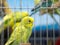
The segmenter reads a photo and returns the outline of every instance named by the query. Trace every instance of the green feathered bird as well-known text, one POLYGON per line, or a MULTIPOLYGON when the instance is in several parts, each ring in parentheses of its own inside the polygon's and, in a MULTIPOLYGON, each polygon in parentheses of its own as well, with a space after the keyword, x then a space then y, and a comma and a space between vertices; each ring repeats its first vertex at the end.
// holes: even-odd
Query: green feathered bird
POLYGON ((41 0, 43 1, 39 0, 34 0, 35 8, 34 8, 30 11, 32 11, 32 14, 30 15, 32 15, 39 11, 42 16, 44 14, 47 13, 47 7, 50 7, 52 4, 52 0, 41 0), (48 2, 47 3, 47 1, 48 1, 48 2), (36 5, 36 3, 37 3, 37 4, 36 5))
MULTIPOLYGON (((60 15, 60 9, 56 8, 55 7, 54 9, 52 5, 56 3, 57 1, 58 3, 58 0, 53 0, 55 1, 51 0, 45 0, 45 2, 43 2, 44 0, 42 2, 42 4, 41 4, 37 6, 33 9, 32 10, 33 13, 30 15, 32 15, 39 11, 40 13, 40 15, 42 15, 46 13, 49 13, 53 20, 57 23, 58 23, 54 16, 53 15, 54 13, 60 15), (48 1, 48 2, 47 3, 47 1, 48 1), (41 7, 42 7, 42 8, 41 9, 41 7), (52 7, 53 8, 51 8, 51 7, 52 7)), ((39 4, 39 0, 38 3, 39 4)), ((36 1, 37 1, 38 0, 36 0, 36 1)), ((35 3, 36 5, 36 2, 35 3)), ((58 7, 59 7, 60 6, 58 6, 58 7)), ((60 2, 59 2, 59 3, 60 3, 60 2)), ((55 5, 54 5, 54 6, 55 6, 55 5)), ((57 5, 56 5, 56 6, 57 6, 57 5)))
POLYGON ((3 21, 0 26, 0 33, 4 30, 9 26, 12 27, 16 22, 20 22, 22 18, 27 17, 25 16, 29 16, 28 12, 24 12, 16 11, 16 12, 9 14, 8 13, 5 17, 4 15, 3 21))
POLYGON ((31 36, 31 33, 32 33, 33 22, 34 22, 33 18, 32 17, 24 17, 20 23, 17 23, 13 27, 15 28, 13 28, 14 30, 12 33, 9 39, 8 40, 5 45, 20 45, 20 43, 27 43, 29 39, 30 36, 31 36), (18 25, 17 25, 18 24, 18 25), (16 27, 15 27, 16 26, 16 27))

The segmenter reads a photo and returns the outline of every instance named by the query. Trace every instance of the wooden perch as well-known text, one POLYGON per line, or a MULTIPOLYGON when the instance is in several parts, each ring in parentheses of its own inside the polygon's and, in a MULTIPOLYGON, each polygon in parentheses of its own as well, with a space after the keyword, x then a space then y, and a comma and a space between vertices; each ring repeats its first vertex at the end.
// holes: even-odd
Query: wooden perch
POLYGON ((31 43, 22 43, 19 45, 31 45, 31 43))

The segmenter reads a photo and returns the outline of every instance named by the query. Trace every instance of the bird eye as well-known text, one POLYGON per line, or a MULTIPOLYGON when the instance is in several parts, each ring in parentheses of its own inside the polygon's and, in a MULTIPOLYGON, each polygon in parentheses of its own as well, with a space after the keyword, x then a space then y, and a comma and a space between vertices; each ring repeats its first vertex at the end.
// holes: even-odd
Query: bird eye
POLYGON ((28 21, 31 22, 31 20, 28 21))

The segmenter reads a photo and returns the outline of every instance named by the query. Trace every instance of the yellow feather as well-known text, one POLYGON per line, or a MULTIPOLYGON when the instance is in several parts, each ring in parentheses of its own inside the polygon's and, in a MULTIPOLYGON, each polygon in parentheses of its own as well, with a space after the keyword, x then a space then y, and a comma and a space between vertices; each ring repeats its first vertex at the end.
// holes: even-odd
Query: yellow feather
POLYGON ((40 3, 42 1, 40 0, 34 0, 34 4, 36 5, 40 3))

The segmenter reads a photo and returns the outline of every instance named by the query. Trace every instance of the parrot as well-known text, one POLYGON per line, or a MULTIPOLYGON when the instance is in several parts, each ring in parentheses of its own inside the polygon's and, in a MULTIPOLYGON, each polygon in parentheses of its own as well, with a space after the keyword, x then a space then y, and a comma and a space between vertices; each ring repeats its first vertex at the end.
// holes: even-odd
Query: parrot
POLYGON ((33 23, 34 22, 34 19, 32 17, 28 16, 23 18, 22 21, 18 23, 16 23, 16 25, 14 25, 13 27, 16 26, 14 29, 14 30, 11 35, 7 42, 5 43, 5 45, 20 45, 21 43, 27 43, 29 39, 29 37, 31 36, 31 33, 32 33, 33 23), (17 24, 19 24, 18 26, 17 24), (16 25, 17 25, 17 26, 16 25))
POLYGON ((53 2, 54 3, 50 6, 53 8, 54 8, 54 13, 59 15, 60 17, 60 1, 59 0, 55 0, 51 2, 53 2))
MULTIPOLYGON (((40 11, 40 15, 42 15, 46 13, 48 13, 55 22, 59 25, 59 24, 53 15, 53 9, 54 9, 54 13, 59 14, 60 16, 60 9, 59 9, 52 8, 52 4, 54 3, 53 0, 47 0, 46 2, 46 0, 43 2, 42 0, 42 4, 41 4, 37 6, 30 11, 32 11, 31 16, 37 12, 40 11), (48 1, 48 2, 47 3, 47 1, 48 1), (46 5, 47 4, 49 5, 46 5), (41 7, 42 7, 42 8, 41 9, 41 7)), ((59 0, 55 0, 55 2, 57 1, 59 0)), ((60 2, 59 3, 60 5, 60 2)))
POLYGON ((55 22, 56 23, 60 26, 56 19, 55 20, 54 14, 56 14, 60 15, 60 10, 57 8, 48 8, 47 12, 49 15, 55 22))
POLYGON ((17 23, 13 25, 15 26, 12 27, 12 31, 13 30, 18 26, 20 25, 20 22, 15 22, 17 23))
POLYGON ((3 17, 3 20, 0 26, 0 33, 4 30, 9 26, 11 27, 17 22, 21 22, 21 19, 29 15, 28 12, 24 12, 16 11, 16 12, 9 14, 7 14, 7 15, 3 17), (4 28, 4 29, 3 30, 3 28, 4 28))
POLYGON ((60 5, 54 4, 51 6, 53 8, 48 9, 48 12, 54 21, 60 26, 56 19, 54 18, 53 14, 56 14, 60 16, 60 8, 59 7, 60 5))
POLYGON ((41 2, 38 1, 36 0, 36 1, 36 2, 35 2, 34 0, 35 4, 35 5, 37 4, 36 3, 37 2, 38 2, 38 5, 36 6, 35 7, 35 8, 32 9, 31 11, 32 11, 31 15, 35 14, 36 12, 40 11, 41 16, 42 15, 46 13, 47 11, 46 10, 48 6, 49 8, 52 4, 52 1, 51 0, 47 0, 49 2, 46 2, 46 0, 39 1, 41 2), (49 5, 46 5, 47 4, 49 5))

